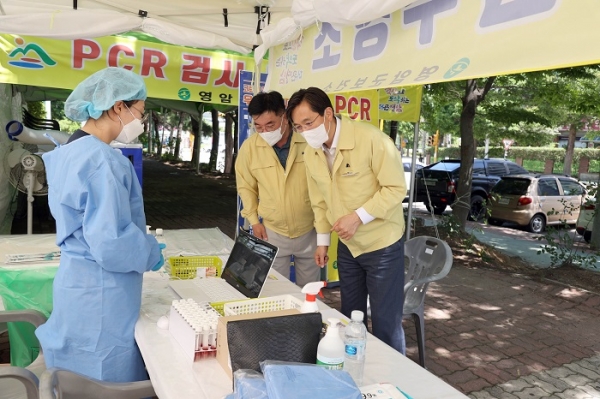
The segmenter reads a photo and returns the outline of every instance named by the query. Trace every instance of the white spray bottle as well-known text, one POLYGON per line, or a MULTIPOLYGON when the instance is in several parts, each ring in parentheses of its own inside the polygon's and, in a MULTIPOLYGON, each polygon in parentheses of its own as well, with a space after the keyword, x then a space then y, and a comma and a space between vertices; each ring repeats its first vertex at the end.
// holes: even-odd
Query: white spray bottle
POLYGON ((305 294, 305 299, 300 309, 301 313, 309 313, 318 312, 318 307, 316 301, 316 297, 320 292, 322 288, 326 286, 326 281, 319 281, 313 282, 307 284, 302 288, 301 292, 305 294))

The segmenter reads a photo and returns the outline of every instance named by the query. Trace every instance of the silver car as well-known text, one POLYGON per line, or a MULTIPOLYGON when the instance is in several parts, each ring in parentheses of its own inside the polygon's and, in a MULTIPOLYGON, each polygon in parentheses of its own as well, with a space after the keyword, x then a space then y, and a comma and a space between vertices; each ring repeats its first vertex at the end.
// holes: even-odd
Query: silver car
POLYGON ((494 225, 501 225, 505 222, 512 222, 522 226, 526 226, 532 233, 542 233, 547 225, 575 224, 578 218, 582 201, 586 194, 585 187, 575 179, 567 176, 547 175, 515 175, 513 176, 504 176, 491 191, 490 205, 491 213, 487 223, 494 225))

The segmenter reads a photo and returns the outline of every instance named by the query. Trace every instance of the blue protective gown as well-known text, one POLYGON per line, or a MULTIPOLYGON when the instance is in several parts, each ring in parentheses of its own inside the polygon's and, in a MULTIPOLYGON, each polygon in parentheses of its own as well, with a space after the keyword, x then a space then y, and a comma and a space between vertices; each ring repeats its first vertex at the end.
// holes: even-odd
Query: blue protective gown
POLYGON ((57 243, 61 250, 61 260, 53 285, 53 311, 47 322, 35 331, 41 344, 47 367, 61 367, 101 380, 113 382, 127 382, 147 379, 143 361, 134 337, 134 327, 140 312, 143 273, 159 263, 160 251, 156 239, 147 233, 140 185, 131 162, 118 151, 93 136, 88 135, 43 155, 47 173, 50 209, 56 221, 57 243))

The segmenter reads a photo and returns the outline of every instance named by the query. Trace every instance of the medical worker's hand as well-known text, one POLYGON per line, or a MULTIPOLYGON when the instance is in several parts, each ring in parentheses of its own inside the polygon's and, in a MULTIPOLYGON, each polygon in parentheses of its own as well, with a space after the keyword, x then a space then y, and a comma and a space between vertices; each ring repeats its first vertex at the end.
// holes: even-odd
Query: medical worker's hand
POLYGON ((362 223, 361 219, 356 212, 352 212, 352 213, 344 216, 338 219, 334 224, 331 230, 336 232, 341 239, 348 240, 352 238, 356 232, 358 228, 362 223))
POLYGON ((262 223, 258 223, 253 225, 252 226, 253 235, 263 240, 268 241, 268 237, 267 234, 266 229, 262 223))
POLYGON ((160 258, 158 262, 151 270, 154 271, 158 271, 164 264, 164 257, 162 251, 165 247, 166 249, 166 244, 162 243, 159 243, 160 253, 160 258))
POLYGON ((322 268, 326 266, 328 262, 329 259, 327 254, 328 250, 328 246, 318 246, 315 252, 314 258, 317 265, 322 268))

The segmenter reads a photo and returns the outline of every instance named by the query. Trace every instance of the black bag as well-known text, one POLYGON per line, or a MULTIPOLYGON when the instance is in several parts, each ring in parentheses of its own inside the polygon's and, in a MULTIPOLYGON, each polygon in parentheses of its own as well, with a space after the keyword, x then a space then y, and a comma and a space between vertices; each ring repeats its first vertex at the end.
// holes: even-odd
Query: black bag
POLYGON ((302 314, 233 321, 227 322, 227 341, 231 362, 232 372, 242 369, 252 369, 259 372, 261 371, 259 363, 265 360, 274 360, 315 364, 318 345, 322 328, 322 317, 320 313, 302 314))

